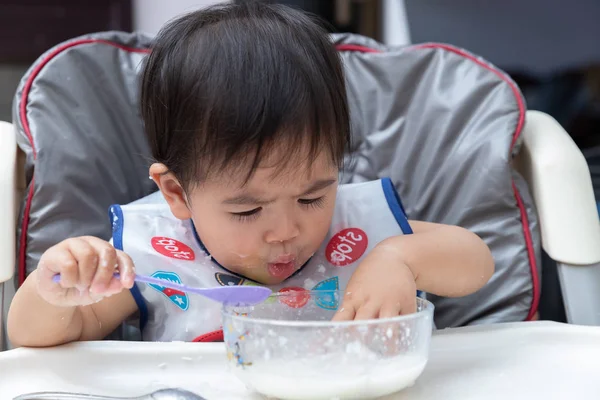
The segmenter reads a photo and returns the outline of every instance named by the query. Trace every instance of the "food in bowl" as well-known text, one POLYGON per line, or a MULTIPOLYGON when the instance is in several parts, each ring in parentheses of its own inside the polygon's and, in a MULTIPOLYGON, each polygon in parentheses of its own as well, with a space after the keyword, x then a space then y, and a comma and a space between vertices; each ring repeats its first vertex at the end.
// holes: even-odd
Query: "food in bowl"
POLYGON ((392 318, 363 321, 331 322, 343 295, 341 291, 312 291, 291 291, 274 295, 259 305, 242 307, 227 305, 223 307, 223 328, 230 365, 236 375, 251 389, 266 396, 289 400, 326 399, 375 398, 393 393, 412 385, 422 372, 427 362, 433 325, 433 304, 418 297, 416 313, 392 318))

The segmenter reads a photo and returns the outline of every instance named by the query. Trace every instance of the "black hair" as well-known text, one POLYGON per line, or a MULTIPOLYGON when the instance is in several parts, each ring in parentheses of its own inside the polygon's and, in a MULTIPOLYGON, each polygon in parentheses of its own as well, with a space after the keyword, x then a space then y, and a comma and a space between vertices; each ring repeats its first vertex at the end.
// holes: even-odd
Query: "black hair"
POLYGON ((287 6, 254 2, 218 5, 184 15, 167 24, 160 32, 146 61, 141 84, 141 113, 155 161, 165 164, 185 188, 201 182, 209 176, 237 166, 236 174, 244 170, 246 183, 266 155, 277 146, 285 155, 280 161, 285 163, 309 149, 307 163, 312 163, 321 151, 327 151, 335 165, 341 167, 350 139, 349 115, 343 70, 339 55, 325 30, 313 17, 287 6))

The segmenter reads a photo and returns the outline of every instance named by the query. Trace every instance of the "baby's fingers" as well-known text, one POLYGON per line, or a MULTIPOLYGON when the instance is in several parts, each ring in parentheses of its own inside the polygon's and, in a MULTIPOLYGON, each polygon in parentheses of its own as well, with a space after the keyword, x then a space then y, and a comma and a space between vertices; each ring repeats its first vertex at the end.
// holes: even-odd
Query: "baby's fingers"
POLYGON ((417 311, 417 300, 416 293, 412 293, 406 295, 402 297, 399 303, 398 303, 400 307, 400 310, 399 314, 404 315, 414 313, 417 311))
POLYGON ((38 266, 37 274, 39 285, 46 290, 62 290, 62 288, 73 288, 77 283, 79 278, 78 265, 77 261, 69 250, 55 247, 48 250, 42 257, 38 266), (56 274, 61 274, 60 280, 53 280, 56 274))
POLYGON ((98 256, 95 248, 82 238, 76 238, 68 241, 68 249, 76 262, 74 267, 69 263, 64 264, 60 272, 61 276, 60 279, 61 285, 65 288, 75 287, 80 290, 86 290, 91 284, 94 277, 98 261, 98 256))
POLYGON ((117 254, 115 249, 106 242, 102 242, 100 243, 96 243, 96 247, 99 254, 100 254, 98 264, 92 284, 90 288, 90 292, 98 294, 109 292, 111 283, 114 279, 114 274, 116 271, 118 264, 117 254))
POLYGON ((117 293, 124 289, 129 289, 133 286, 134 278, 134 272, 133 263, 130 257, 121 251, 116 250, 111 247, 110 257, 107 266, 101 264, 101 268, 107 275, 110 271, 109 280, 105 292, 110 295, 117 293), (119 275, 118 278, 113 275, 118 271, 119 275))
POLYGON ((356 310, 354 305, 352 302, 344 301, 339 309, 331 321, 350 321, 354 319, 356 314, 356 310))
POLYGON ((401 314, 401 308, 402 310, 401 302, 395 301, 397 302, 392 302, 386 303, 382 306, 380 311, 379 314, 379 318, 390 318, 395 317, 401 314))
POLYGON ((117 255, 120 275, 120 281, 123 287, 129 289, 133 286, 135 277, 135 268, 132 259, 125 253, 121 251, 117 251, 117 255))
POLYGON ((380 306, 375 302, 368 302, 362 305, 356 312, 354 320, 365 320, 376 319, 380 312, 380 306))

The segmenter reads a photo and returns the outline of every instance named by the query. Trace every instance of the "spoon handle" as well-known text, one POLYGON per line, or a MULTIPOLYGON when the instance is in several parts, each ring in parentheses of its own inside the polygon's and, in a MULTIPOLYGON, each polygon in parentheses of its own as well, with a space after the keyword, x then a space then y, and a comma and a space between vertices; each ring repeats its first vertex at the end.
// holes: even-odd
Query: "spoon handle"
MULTIPOLYGON (((152 284, 184 292, 202 292, 202 288, 192 288, 185 285, 166 280, 143 275, 139 275, 135 274, 134 279, 136 282, 152 284)), ((52 281, 58 283, 60 280, 60 274, 55 274, 52 281)), ((120 279, 120 273, 116 273, 112 276, 117 279, 120 279)))
MULTIPOLYGON (((198 294, 221 303, 234 303, 252 305, 260 303, 270 296, 272 292, 269 288, 260 286, 221 286, 204 288, 196 287, 191 287, 183 284, 149 276, 135 274, 134 281, 138 282, 156 285, 162 288, 167 288, 175 290, 179 292, 198 294)), ((51 280, 58 283, 60 280, 60 274, 55 274, 51 280)), ((121 276, 116 272, 113 276, 118 279, 121 276)))
MULTIPOLYGON (((181 284, 164 279, 156 278, 150 276, 140 275, 135 274, 134 279, 137 282, 143 283, 152 284, 184 292, 203 292, 202 288, 194 288, 181 284)), ((117 272, 115 275, 116 278, 121 278, 117 272)))

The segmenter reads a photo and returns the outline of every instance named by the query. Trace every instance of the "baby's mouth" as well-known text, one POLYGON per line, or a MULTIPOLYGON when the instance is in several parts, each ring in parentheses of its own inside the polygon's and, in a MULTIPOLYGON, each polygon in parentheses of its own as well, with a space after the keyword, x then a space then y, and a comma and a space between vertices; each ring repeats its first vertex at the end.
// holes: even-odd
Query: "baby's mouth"
POLYGON ((284 255, 276 258, 273 263, 268 263, 267 268, 268 271, 271 276, 279 279, 284 278, 284 279, 292 275, 296 270, 296 266, 295 257, 291 255, 284 255))

